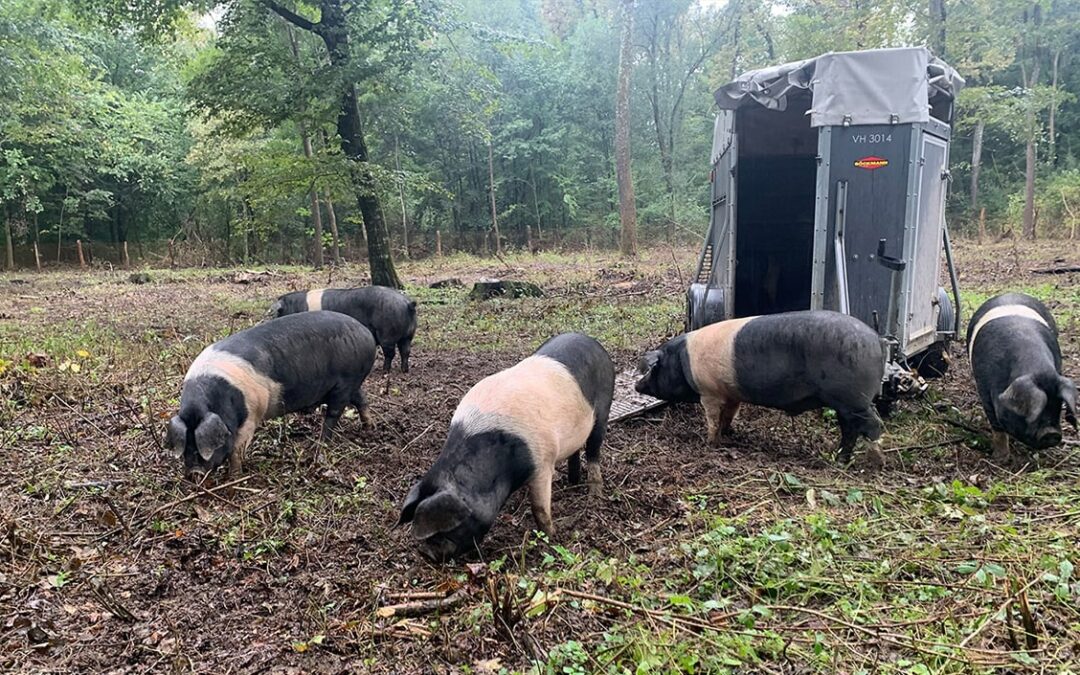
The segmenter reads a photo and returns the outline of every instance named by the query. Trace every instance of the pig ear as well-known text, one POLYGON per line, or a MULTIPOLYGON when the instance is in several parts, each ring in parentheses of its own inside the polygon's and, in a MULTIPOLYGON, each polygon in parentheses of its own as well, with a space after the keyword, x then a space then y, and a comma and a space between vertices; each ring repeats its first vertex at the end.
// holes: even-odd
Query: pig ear
POLYGON ((403 505, 399 519, 396 526, 400 526, 406 523, 412 522, 416 509, 421 499, 421 482, 418 481, 411 489, 408 494, 403 505))
POLYGON ((646 353, 640 360, 638 368, 640 374, 647 374, 660 362, 661 352, 658 350, 654 350, 646 353))
POLYGON ((1059 377, 1059 394, 1065 405, 1065 419, 1073 426, 1074 430, 1078 430, 1077 405, 1077 389, 1073 381, 1065 377, 1059 377))
POLYGON ((462 523, 469 514, 467 507, 456 494, 448 491, 441 491, 421 502, 416 509, 412 526, 412 533, 415 539, 425 539, 433 535, 452 530, 462 523))
POLYGON ((216 450, 227 443, 229 431, 226 425, 216 413, 208 413, 196 429, 195 434, 196 447, 201 458, 205 461, 209 461, 213 456, 216 450))
POLYGON ((1040 414, 1047 402, 1047 394, 1037 386, 1030 374, 1015 379, 1010 385, 997 399, 1000 406, 1022 417, 1029 423, 1033 422, 1040 414))
POLYGON ((173 416, 170 420, 167 427, 165 439, 166 444, 173 457, 178 459, 182 457, 186 446, 187 426, 179 416, 173 416))

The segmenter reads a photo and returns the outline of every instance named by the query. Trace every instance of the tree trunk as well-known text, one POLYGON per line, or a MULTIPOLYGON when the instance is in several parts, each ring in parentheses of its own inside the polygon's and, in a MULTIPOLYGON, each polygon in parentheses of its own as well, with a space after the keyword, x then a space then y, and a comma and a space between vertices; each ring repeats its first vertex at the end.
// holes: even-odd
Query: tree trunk
POLYGON ((530 172, 530 184, 532 192, 537 233, 537 238, 542 241, 543 239, 542 226, 537 194, 535 169, 530 165, 529 174, 530 172))
POLYGON ((340 246, 339 233, 335 209, 330 192, 326 189, 324 199, 330 227, 332 240, 332 253, 335 266, 341 264, 340 246))
MULTIPOLYGON (((323 246, 323 227, 317 187, 313 179, 309 195, 314 232, 314 265, 316 269, 322 268, 324 263, 323 246)), ((298 125, 302 141, 304 154, 313 169, 313 150, 311 141, 304 124, 301 120, 298 125)), ((289 40, 292 53, 295 61, 300 65, 300 60, 297 40, 291 25, 286 24, 286 30, 289 40)))
POLYGON ((497 255, 501 255, 502 251, 501 242, 501 238, 498 225, 497 216, 495 190, 493 171, 493 150, 491 137, 487 141, 488 157, 489 188, 492 229, 495 241, 495 251, 497 255))
POLYGON ((1024 236, 1032 240, 1036 239, 1035 224, 1035 213, 1034 202, 1036 171, 1036 143, 1033 138, 1027 141, 1025 159, 1026 164, 1025 179, 1025 203, 1023 213, 1023 226, 1024 236))
POLYGON ((246 201, 241 202, 243 221, 243 260, 245 265, 249 262, 250 254, 250 231, 251 227, 250 216, 246 201))
POLYGON ((622 25, 618 69, 618 84, 615 111, 615 157, 621 227, 620 251, 625 257, 634 257, 637 253, 636 226, 636 211, 631 166, 630 111, 630 91, 631 85, 633 20, 634 0, 621 0, 622 25))
POLYGON ((10 270, 14 270, 14 253, 13 238, 14 234, 11 219, 7 209, 5 207, 5 231, 6 235, 5 258, 5 269, 10 270))
POLYGON ((1052 59, 1052 81, 1050 109, 1049 108, 1048 141, 1049 150, 1047 160, 1050 167, 1054 167, 1056 163, 1056 114, 1058 106, 1058 90, 1059 68, 1061 50, 1059 49, 1054 51, 1052 59))
MULTIPOLYGON (((1023 235, 1030 239, 1036 239, 1035 214, 1035 207, 1034 202, 1037 165, 1037 123, 1034 104, 1029 102, 1026 117, 1027 140, 1025 158, 1025 203, 1023 213, 1023 235)), ((1025 87, 1031 90, 1038 82, 1040 63, 1036 58, 1032 71, 1030 79, 1025 78, 1025 87)))
POLYGON ((394 138, 395 166, 398 174, 398 189, 401 212, 403 233, 404 253, 407 260, 410 256, 409 247, 408 228, 406 206, 404 190, 404 180, 401 168, 399 142, 398 135, 395 131, 394 138))
POLYGON ((374 182, 367 167, 368 154, 362 131, 355 88, 350 84, 345 87, 341 111, 337 124, 343 152, 353 163, 350 173, 357 195, 357 201, 363 218, 372 284, 401 289, 402 285, 393 262, 387 228, 382 213, 374 182))
POLYGON ((978 212, 979 207, 979 178, 981 167, 981 159, 985 124, 983 120, 979 119, 976 124, 974 131, 972 144, 971 177, 970 197, 972 213, 978 212))
POLYGON ((69 189, 66 185, 64 197, 62 200, 57 229, 57 263, 61 263, 62 245, 62 229, 66 204, 69 189))
POLYGON ((943 59, 946 59, 946 13, 945 0, 929 0, 929 36, 931 48, 935 55, 943 59))
MULTIPOLYGON (((309 194, 309 198, 314 229, 313 246, 314 265, 316 269, 322 268, 324 264, 323 237, 323 226, 320 203, 317 188, 313 179, 309 194)), ((309 160, 309 164, 314 170, 312 143, 303 123, 298 124, 300 130, 305 157, 309 160)))
MULTIPOLYGON (((398 288, 402 287, 393 262, 388 232, 383 218, 375 183, 367 167, 368 153, 364 137, 355 84, 349 78, 342 88, 339 111, 336 125, 343 153, 351 162, 350 175, 364 223, 372 284, 398 288)), ((316 23, 297 14, 273 0, 262 0, 262 4, 297 27, 314 32, 324 41, 332 66, 340 73, 350 72, 350 48, 346 13, 341 0, 319 0, 320 20, 316 23)))

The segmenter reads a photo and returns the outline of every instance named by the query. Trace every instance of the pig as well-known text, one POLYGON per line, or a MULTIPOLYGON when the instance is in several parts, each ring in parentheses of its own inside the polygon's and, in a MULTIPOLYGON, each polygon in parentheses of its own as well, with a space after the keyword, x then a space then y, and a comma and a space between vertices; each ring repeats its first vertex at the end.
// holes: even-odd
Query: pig
POLYGON ((1033 297, 1019 293, 1004 293, 988 300, 980 306, 970 321, 967 339, 968 354, 980 401, 993 433, 992 444, 994 462, 1005 464, 1010 462, 1010 436, 1035 449, 1046 449, 1062 443, 1061 413, 1064 406, 1066 419, 1077 428, 1077 390, 1072 380, 1061 374, 1062 359, 1055 320, 1043 303, 1033 297))
POLYGON ((657 350, 646 353, 639 366, 641 377, 634 387, 640 393, 673 402, 700 402, 705 410, 708 442, 715 446, 729 428, 742 402, 781 410, 793 415, 828 406, 836 411, 841 432, 839 461, 847 463, 861 437, 870 441, 869 458, 878 467, 885 461, 878 443, 883 427, 874 407, 874 398, 880 394, 885 360, 882 341, 875 331, 854 317, 831 311, 797 311, 729 320, 711 324, 672 339, 657 350))
POLYGON ((401 354, 400 368, 403 373, 408 373, 411 348, 417 325, 416 302, 395 289, 379 286, 339 289, 319 289, 289 293, 281 296, 275 301, 267 314, 272 318, 303 312, 324 310, 338 312, 351 316, 369 329, 384 355, 384 371, 389 371, 395 354, 395 346, 401 354))
POLYGON ((258 425, 264 420, 326 404, 321 439, 327 441, 348 403, 358 408, 364 426, 372 425, 361 386, 374 365, 375 343, 369 330, 353 318, 331 311, 287 316, 237 332, 205 348, 189 367, 183 382, 179 412, 169 421, 165 441, 177 459, 183 458, 185 474, 209 473, 229 460, 228 476, 235 477, 242 472, 243 455, 258 425))
POLYGON ((569 333, 551 338, 529 357, 514 366, 481 380, 462 398, 452 418, 448 437, 434 465, 412 488, 404 501, 398 524, 412 523, 412 535, 419 543, 420 553, 437 562, 477 549, 509 495, 528 483, 533 517, 539 529, 553 536, 555 531, 551 513, 551 491, 556 462, 568 459, 568 480, 573 484, 580 482, 581 466, 580 450, 584 447, 590 495, 600 495, 602 483, 599 460, 614 390, 614 368, 608 353, 596 340, 583 334, 569 333))

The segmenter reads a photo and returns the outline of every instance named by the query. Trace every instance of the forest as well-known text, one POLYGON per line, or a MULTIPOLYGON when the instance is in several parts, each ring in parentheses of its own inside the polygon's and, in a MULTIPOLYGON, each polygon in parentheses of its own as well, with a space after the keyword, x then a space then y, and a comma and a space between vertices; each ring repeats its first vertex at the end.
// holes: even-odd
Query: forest
POLYGON ((616 247, 622 239, 615 165, 616 105, 620 64, 626 66, 635 235, 643 241, 699 241, 707 226, 708 162, 713 115, 712 91, 745 70, 835 51, 924 44, 957 68, 968 84, 957 102, 947 220, 955 235, 1076 238, 1080 214, 1080 72, 1074 65, 1080 38, 1080 2, 848 0, 649 0, 508 0, 230 1, 4 0, 0 14, 0 196, 7 268, 76 261, 75 242, 82 241, 92 259, 119 264, 129 252, 151 263, 323 262, 372 258, 383 283, 398 285, 391 261, 451 250, 475 252, 562 247, 616 247))

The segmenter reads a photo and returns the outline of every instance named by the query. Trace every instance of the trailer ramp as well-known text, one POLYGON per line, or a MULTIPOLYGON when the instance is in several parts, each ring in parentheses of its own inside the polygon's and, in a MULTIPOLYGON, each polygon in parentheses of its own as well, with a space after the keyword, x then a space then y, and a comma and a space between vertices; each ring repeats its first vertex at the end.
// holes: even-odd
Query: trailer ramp
POLYGON ((629 419, 664 405, 665 401, 638 393, 635 389, 635 384, 640 376, 634 369, 616 373, 614 395, 608 420, 609 424, 629 419))

